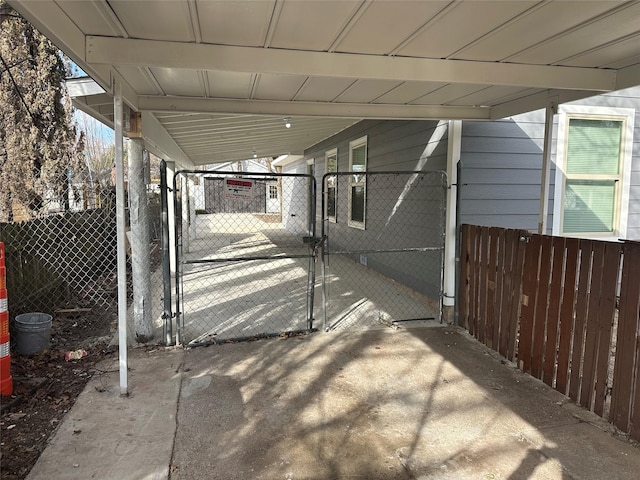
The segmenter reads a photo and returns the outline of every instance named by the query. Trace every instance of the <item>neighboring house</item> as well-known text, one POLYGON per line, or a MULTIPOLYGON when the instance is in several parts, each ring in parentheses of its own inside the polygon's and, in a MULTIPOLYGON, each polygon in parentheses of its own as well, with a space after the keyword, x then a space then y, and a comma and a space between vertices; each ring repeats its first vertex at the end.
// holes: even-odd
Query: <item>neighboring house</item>
MULTIPOLYGON (((525 229, 537 232, 539 219, 545 121, 545 110, 539 110, 495 121, 363 121, 306 150, 301 160, 283 166, 284 172, 313 173, 321 192, 323 174, 334 171, 426 171, 439 170, 454 173, 456 159, 460 158, 462 165, 459 213, 461 223, 525 229)), ((546 234, 605 239, 640 239, 640 117, 640 86, 559 106, 554 122, 548 192, 549 200, 546 234)), ((346 195, 336 197, 331 182, 325 185, 327 206, 324 216, 355 236, 367 231, 371 218, 366 203, 376 193, 355 181, 351 182, 346 195), (345 218, 334 218, 337 202, 346 203, 345 218)), ((445 299, 453 296, 454 249, 448 248, 445 261, 445 299)), ((448 195, 447 245, 454 245, 456 229, 452 227, 455 195, 448 195)), ((429 225, 424 225, 424 234, 429 235, 429 225)), ((397 279, 412 286, 412 280, 402 279, 397 279)), ((377 268, 387 275, 387 267, 377 268)))
MULTIPOLYGON (((267 213, 280 213, 280 194, 277 182, 256 182, 256 190, 253 201, 249 204, 231 200, 225 198, 224 191, 220 179, 205 176, 202 182, 190 187, 194 189, 195 211, 211 213, 220 212, 238 212, 243 211, 267 213)), ((269 173, 269 168, 263 159, 254 160, 250 159, 239 162, 229 162, 207 166, 207 172, 238 172, 239 176, 241 172, 256 173, 269 173)))

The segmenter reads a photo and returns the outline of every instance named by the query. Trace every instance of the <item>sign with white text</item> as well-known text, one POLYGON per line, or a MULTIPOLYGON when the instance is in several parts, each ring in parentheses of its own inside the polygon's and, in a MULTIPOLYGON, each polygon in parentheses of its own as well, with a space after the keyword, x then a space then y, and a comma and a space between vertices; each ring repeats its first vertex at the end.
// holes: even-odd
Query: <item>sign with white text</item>
POLYGON ((254 180, 242 179, 230 178, 225 180, 225 198, 232 199, 237 199, 250 200, 253 198, 254 190, 254 180))

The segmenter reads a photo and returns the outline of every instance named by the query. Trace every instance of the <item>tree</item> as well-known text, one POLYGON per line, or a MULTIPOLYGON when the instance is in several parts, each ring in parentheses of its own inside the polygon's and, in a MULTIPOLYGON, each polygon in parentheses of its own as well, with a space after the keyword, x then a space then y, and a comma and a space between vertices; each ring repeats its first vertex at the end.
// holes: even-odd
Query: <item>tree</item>
POLYGON ((55 209, 68 210, 72 196, 76 193, 73 187, 73 177, 85 169, 83 157, 83 134, 78 132, 73 122, 73 113, 71 103, 64 86, 64 80, 69 70, 60 52, 51 42, 6 4, 5 0, 0 1, 0 221, 13 221, 17 215, 26 220, 55 209))

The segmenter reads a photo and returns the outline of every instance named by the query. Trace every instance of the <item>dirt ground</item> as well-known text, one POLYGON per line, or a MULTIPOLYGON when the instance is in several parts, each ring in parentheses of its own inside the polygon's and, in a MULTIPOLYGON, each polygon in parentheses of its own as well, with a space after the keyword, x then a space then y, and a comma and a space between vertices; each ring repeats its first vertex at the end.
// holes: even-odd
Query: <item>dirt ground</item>
POLYGON ((0 477, 4 480, 25 479, 47 444, 49 439, 91 377, 106 373, 96 368, 96 364, 107 357, 117 354, 117 347, 109 347, 114 327, 111 320, 114 316, 106 312, 93 312, 80 309, 56 313, 52 323, 50 345, 49 349, 31 356, 18 355, 12 347, 11 354, 11 371, 13 379, 14 391, 11 397, 2 397, 0 425, 0 477), (88 356, 77 360, 66 361, 64 352, 85 349, 88 356))

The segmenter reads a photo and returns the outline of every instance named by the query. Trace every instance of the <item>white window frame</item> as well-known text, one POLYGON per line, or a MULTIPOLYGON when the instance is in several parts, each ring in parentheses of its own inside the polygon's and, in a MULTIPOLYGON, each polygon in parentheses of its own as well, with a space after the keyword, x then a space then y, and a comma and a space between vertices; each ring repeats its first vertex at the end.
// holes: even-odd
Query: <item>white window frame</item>
POLYGON ((278 195, 278 188, 277 184, 275 185, 273 185, 269 184, 268 187, 269 187, 269 191, 268 193, 269 197, 267 197, 271 200, 277 200, 279 196, 278 195))
POLYGON ((615 240, 626 237, 628 213, 633 141, 635 110, 627 108, 566 105, 559 109, 555 183, 554 198, 553 225, 552 231, 553 235, 586 238, 615 240), (622 132, 620 155, 620 179, 617 183, 614 205, 613 231, 604 233, 596 232, 570 232, 564 233, 562 229, 563 221, 563 211, 565 186, 567 178, 565 171, 569 131, 569 121, 574 118, 597 120, 610 120, 621 121, 623 125, 622 132))
MULTIPOLYGON (((337 223, 337 211, 338 189, 338 177, 327 177, 327 190, 325 198, 325 219, 326 217, 330 223, 337 223), (334 188, 334 201, 335 211, 333 216, 329 215, 328 207, 329 203, 328 188, 330 187, 334 188)), ((338 149, 334 148, 325 152, 325 174, 336 173, 338 172, 338 149), (335 170, 329 170, 329 158, 333 157, 336 159, 335 170)))
MULTIPOLYGON (((349 175, 348 202, 348 225, 351 227, 364 230, 366 226, 367 204, 367 188, 366 175, 349 175), (364 186, 363 222, 358 221, 352 220, 352 186, 364 186)), ((368 137, 365 135, 349 143, 349 171, 353 171, 353 150, 364 145, 365 149, 365 158, 364 173, 367 173, 368 163, 368 137)))

